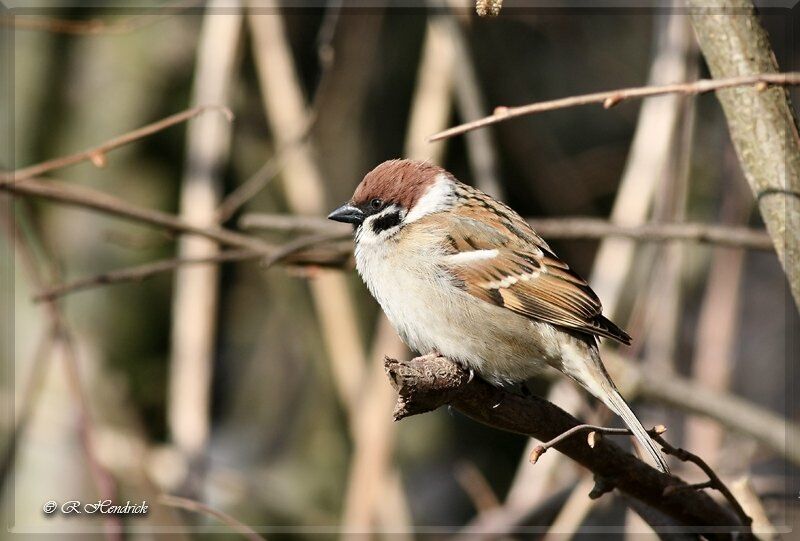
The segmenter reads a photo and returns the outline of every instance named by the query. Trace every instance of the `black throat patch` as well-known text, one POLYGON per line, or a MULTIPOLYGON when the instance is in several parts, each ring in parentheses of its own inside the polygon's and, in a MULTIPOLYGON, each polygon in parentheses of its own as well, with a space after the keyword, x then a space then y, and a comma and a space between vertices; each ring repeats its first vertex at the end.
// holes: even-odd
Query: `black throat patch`
POLYGON ((384 231, 400 224, 401 219, 399 210, 396 210, 389 213, 374 220, 371 224, 372 230, 376 235, 384 231))

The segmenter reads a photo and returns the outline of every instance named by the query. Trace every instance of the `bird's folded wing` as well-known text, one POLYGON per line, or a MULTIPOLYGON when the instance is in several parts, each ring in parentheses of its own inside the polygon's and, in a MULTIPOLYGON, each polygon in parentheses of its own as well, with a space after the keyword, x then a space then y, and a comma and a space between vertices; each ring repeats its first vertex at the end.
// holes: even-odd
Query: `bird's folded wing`
POLYGON ((598 298, 585 281, 549 250, 544 241, 537 245, 500 234, 478 221, 459 217, 450 224, 448 239, 452 252, 443 259, 443 267, 453 275, 455 282, 467 292, 478 298, 530 318, 608 338, 629 344, 631 337, 602 315, 602 307, 598 298))

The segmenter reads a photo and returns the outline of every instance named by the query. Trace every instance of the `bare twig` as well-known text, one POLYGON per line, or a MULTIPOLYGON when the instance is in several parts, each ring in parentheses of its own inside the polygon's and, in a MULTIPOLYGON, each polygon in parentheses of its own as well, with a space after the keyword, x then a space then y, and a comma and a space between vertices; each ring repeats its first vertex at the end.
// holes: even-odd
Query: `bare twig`
MULTIPOLYGON (((694 463, 708 476, 709 480, 707 483, 701 483, 694 485, 694 488, 713 488, 719 491, 725 498, 734 510, 742 523, 749 529, 752 523, 752 519, 744 510, 728 488, 710 466, 699 456, 684 449, 675 447, 668 443, 656 429, 650 432, 651 437, 660 444, 665 452, 677 458, 682 461, 694 463)), ((675 492, 677 490, 682 490, 682 486, 664 488, 665 491, 675 492)))
MULTIPOLYGON (((703 243, 747 249, 771 251, 773 247, 770 238, 764 230, 744 227, 696 223, 647 223, 639 225, 627 225, 612 223, 607 220, 581 217, 565 217, 561 218, 531 218, 527 220, 544 239, 593 240, 614 237, 626 238, 641 242, 664 242, 679 241, 703 243)), ((334 224, 324 218, 288 215, 251 213, 243 215, 238 224, 243 230, 260 229, 280 231, 309 231, 330 230, 335 226, 344 233, 351 230, 350 226, 334 224)))
POLYGON ((536 231, 545 238, 556 239, 598 239, 608 237, 621 237, 641 241, 657 242, 686 241, 758 250, 773 250, 769 237, 764 230, 741 227, 694 223, 646 223, 639 225, 626 225, 611 223, 605 220, 586 218, 555 218, 553 219, 534 219, 528 220, 536 231))
POLYGON ((259 170, 225 197, 217 210, 217 218, 220 224, 230 219, 238 210, 270 184, 273 179, 280 173, 287 159, 287 155, 308 143, 308 139, 318 120, 318 108, 329 85, 335 52, 332 43, 339 18, 342 3, 338 0, 328 6, 317 37, 319 61, 322 67, 318 84, 311 102, 305 122, 299 133, 280 142, 273 156, 262 165, 259 170))
MULTIPOLYGON (((479 378, 470 378, 469 372, 445 358, 430 355, 403 362, 386 358, 386 370, 392 385, 399 393, 394 415, 396 420, 433 410, 447 404, 476 421, 501 429, 534 437, 542 441, 547 441, 581 423, 556 406, 538 397, 523 397, 491 386, 479 378)), ((659 472, 606 439, 599 440, 593 449, 582 439, 570 438, 556 444, 557 449, 604 479, 607 484, 663 512, 686 526, 703 529, 704 534, 712 538, 728 538, 732 531, 742 531, 731 516, 707 495, 701 492, 694 492, 664 495, 664 489, 668 486, 687 484, 678 478, 659 472)))
POLYGON ((742 86, 752 86, 761 91, 771 85, 779 85, 784 86, 800 84, 800 73, 790 72, 788 73, 767 73, 719 79, 704 79, 689 83, 683 83, 654 86, 634 87, 582 95, 541 102, 515 107, 497 107, 492 115, 448 129, 430 136, 428 140, 432 142, 462 134, 472 130, 495 124, 518 117, 570 107, 601 103, 606 110, 626 100, 671 94, 692 95, 701 94, 724 89, 742 86))
POLYGON ((277 149, 274 156, 268 160, 252 175, 223 199, 216 212, 216 220, 220 223, 225 223, 243 206, 266 187, 281 171, 286 159, 286 155, 299 145, 306 142, 312 123, 309 122, 308 127, 298 136, 293 140, 277 149))
POLYGON ((36 293, 33 299, 36 303, 52 299, 83 290, 113 284, 127 282, 140 282, 157 274, 171 271, 182 266, 238 261, 266 256, 269 252, 241 249, 224 251, 215 255, 204 257, 178 257, 111 271, 106 273, 80 278, 73 281, 47 288, 36 293))
POLYGON ((229 122, 233 120, 233 113, 226 107, 218 105, 205 105, 186 110, 116 137, 90 149, 70 155, 57 158, 10 172, 4 172, 0 174, 0 187, 9 184, 36 177, 48 172, 84 161, 91 161, 96 167, 104 167, 106 163, 106 154, 110 151, 195 117, 209 111, 217 111, 223 113, 229 122))
MULTIPOLYGON (((90 474, 102 499, 114 500, 117 490, 116 481, 105 467, 101 464, 96 455, 93 440, 95 429, 89 409, 88 399, 81 379, 77 353, 71 330, 56 301, 50 301, 45 304, 45 312, 56 341, 63 347, 65 366, 68 384, 74 398, 78 415, 78 433, 83 453, 89 468, 90 474)), ((27 278, 35 288, 42 288, 43 279, 27 239, 11 221, 11 215, 0 221, 11 244, 15 246, 27 271, 27 278)), ((122 522, 118 516, 108 515, 104 521, 107 538, 114 540, 121 540, 123 535, 122 522)))
POLYGON ((532 464, 535 464, 541 456, 549 449, 557 445, 566 439, 571 437, 580 432, 590 431, 588 439, 588 443, 590 447, 594 447, 596 440, 591 434, 628 435, 631 433, 629 429, 623 428, 612 428, 589 424, 582 424, 573 427, 548 441, 536 446, 531 453, 529 459, 532 464))
POLYGON ((719 422, 726 428, 754 439, 795 464, 800 464, 800 428, 794 423, 758 405, 731 394, 701 386, 691 380, 676 375, 644 370, 636 363, 625 359, 619 355, 607 351, 604 355, 604 361, 616 381, 625 383, 630 396, 640 396, 645 400, 666 404, 674 408, 704 416, 719 422))
POLYGON ((123 17, 113 22, 108 22, 100 19, 78 20, 38 17, 32 17, 16 15, 12 17, 0 17, 0 25, 12 27, 19 30, 32 30, 74 35, 116 35, 125 34, 145 27, 190 8, 201 4, 200 0, 182 0, 175 2, 169 2, 158 7, 159 14, 123 17))
MULTIPOLYGON (((81 278, 41 290, 32 298, 36 302, 46 301, 84 290, 113 284, 129 282, 139 282, 161 273, 172 271, 182 266, 242 261, 251 259, 264 258, 263 268, 267 268, 284 261, 299 252, 317 245, 340 239, 339 233, 323 233, 302 237, 283 245, 274 247, 269 250, 256 250, 244 249, 224 251, 218 254, 206 257, 180 257, 158 261, 81 278)), ((302 264, 311 264, 307 258, 303 255, 302 264)))
POLYGON ((258 534, 251 528, 228 514, 213 508, 204 503, 194 500, 171 495, 159 495, 158 501, 163 505, 202 514, 216 519, 225 524, 238 533, 250 541, 265 541, 265 538, 258 534))
POLYGON ((271 250, 274 246, 259 239, 222 228, 197 226, 170 214, 151 209, 135 206, 121 199, 102 192, 79 186, 47 180, 29 179, 9 184, 0 184, 0 191, 6 191, 16 195, 40 197, 56 202, 89 209, 176 232, 193 234, 216 241, 221 244, 233 247, 267 251, 271 250))
MULTIPOLYGON (((581 432, 590 431, 587 440, 588 445, 594 449, 601 434, 614 435, 632 435, 631 431, 626 428, 613 428, 587 424, 575 426, 550 440, 534 447, 530 457, 530 462, 535 464, 541 456, 549 449, 569 438, 581 432)), ((712 480, 701 483, 669 486, 664 489, 664 495, 681 490, 698 490, 706 488, 713 488, 724 492, 728 490, 715 475, 712 480)), ((651 437, 663 445, 661 435, 667 430, 662 424, 648 431, 651 437)), ((677 452, 673 446, 665 446, 664 451, 684 460, 686 456, 683 452, 677 452)), ((599 497, 607 491, 596 486, 588 496, 594 500, 599 497)), ((735 508, 740 505, 733 499, 730 504, 735 508)))
POLYGON ((752 529, 761 541, 771 541, 777 538, 777 532, 775 528, 772 524, 761 500, 755 490, 749 477, 743 477, 733 482, 730 487, 731 491, 749 516, 753 518, 752 529))

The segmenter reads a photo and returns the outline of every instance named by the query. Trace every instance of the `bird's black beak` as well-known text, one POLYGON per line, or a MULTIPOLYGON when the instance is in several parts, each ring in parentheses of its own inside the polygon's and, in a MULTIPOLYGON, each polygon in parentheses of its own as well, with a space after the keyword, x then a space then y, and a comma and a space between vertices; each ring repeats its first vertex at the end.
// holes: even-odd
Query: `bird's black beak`
POLYGON ((363 211, 356 207, 349 204, 345 204, 328 215, 328 219, 340 222, 353 224, 355 225, 359 225, 364 221, 365 217, 363 211))

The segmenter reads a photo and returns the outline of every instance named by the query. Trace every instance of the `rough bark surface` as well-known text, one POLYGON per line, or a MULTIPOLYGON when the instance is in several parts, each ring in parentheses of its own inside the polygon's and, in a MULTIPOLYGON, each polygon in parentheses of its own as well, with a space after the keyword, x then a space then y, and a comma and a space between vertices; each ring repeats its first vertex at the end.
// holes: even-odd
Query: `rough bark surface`
MULTIPOLYGON (((786 87, 774 87, 764 89, 741 87, 717 91, 717 96, 722 105, 737 154, 789 282, 796 305, 800 308, 800 139, 797 122, 786 87)), ((767 35, 758 18, 750 0, 688 0, 692 23, 705 59, 714 78, 778 72, 778 65, 767 35)))
MULTIPOLYGON (((496 428, 529 436, 542 441, 548 441, 582 422, 546 400, 534 396, 524 397, 494 387, 477 377, 471 379, 468 371, 446 358, 429 355, 406 361, 385 358, 386 371, 392 385, 399 393, 394 415, 395 420, 434 410, 444 405, 449 405, 470 418, 496 428)), ((577 435, 557 444, 555 448, 593 472, 599 486, 605 487, 599 494, 614 488, 662 512, 695 533, 703 532, 706 537, 717 539, 729 539, 734 531, 744 531, 736 519, 704 492, 689 489, 665 491, 666 487, 687 484, 679 478, 659 472, 606 438, 599 439, 593 448, 589 446, 586 437, 577 435)))

